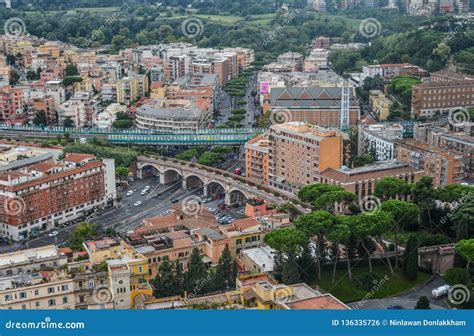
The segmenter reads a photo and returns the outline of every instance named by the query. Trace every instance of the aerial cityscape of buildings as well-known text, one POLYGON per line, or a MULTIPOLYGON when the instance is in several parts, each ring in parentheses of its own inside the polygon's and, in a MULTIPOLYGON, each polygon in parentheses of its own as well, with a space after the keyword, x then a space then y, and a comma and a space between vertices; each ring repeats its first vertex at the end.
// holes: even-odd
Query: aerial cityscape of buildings
MULTIPOLYGON (((474 75, 453 71, 453 67, 434 72, 408 62, 366 64, 344 74, 334 71, 333 52, 362 49, 371 42, 311 35, 311 44, 264 59, 253 49, 242 47, 205 47, 213 44, 183 42, 191 39, 172 39, 170 43, 131 45, 112 54, 101 48, 80 48, 68 43, 27 35, 3 34, 0 39, 0 309, 284 309, 358 309, 362 302, 388 299, 380 307, 402 310, 396 300, 404 300, 406 306, 413 309, 419 298, 396 296, 409 290, 420 296, 444 284, 450 268, 469 274, 470 259, 457 248, 460 241, 472 241, 472 209, 462 204, 472 204, 474 173, 474 75), (402 285, 374 296, 374 286, 384 286, 385 274, 402 285), (398 91, 393 88, 400 78, 411 83, 398 91), (406 277, 414 263, 415 278, 406 277), (351 283, 349 289, 338 286, 339 281, 351 283), (410 237, 419 234, 413 246, 410 237), (369 202, 377 203, 367 211, 369 202)), ((406 1, 399 3, 410 16, 468 12, 469 0, 406 1)), ((308 10, 320 12, 366 7, 395 8, 396 2, 308 0, 308 10)), ((428 300, 435 310, 455 307, 433 296, 428 300)))

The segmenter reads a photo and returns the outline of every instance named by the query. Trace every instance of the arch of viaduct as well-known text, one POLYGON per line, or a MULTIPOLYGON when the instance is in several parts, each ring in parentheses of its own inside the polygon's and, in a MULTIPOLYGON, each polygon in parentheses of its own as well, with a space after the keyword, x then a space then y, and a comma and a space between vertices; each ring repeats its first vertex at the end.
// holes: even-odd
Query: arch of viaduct
POLYGON ((202 186, 204 191, 204 196, 208 196, 212 186, 221 189, 225 195, 225 204, 231 204, 231 195, 239 193, 248 199, 255 197, 264 199, 272 203, 279 204, 287 202, 289 197, 283 195, 277 196, 271 192, 266 191, 258 188, 256 184, 251 185, 246 183, 246 179, 230 173, 188 162, 167 158, 151 157, 139 156, 137 164, 137 178, 144 178, 147 171, 151 170, 153 175, 159 176, 161 184, 168 184, 181 179, 183 188, 186 189, 202 186))

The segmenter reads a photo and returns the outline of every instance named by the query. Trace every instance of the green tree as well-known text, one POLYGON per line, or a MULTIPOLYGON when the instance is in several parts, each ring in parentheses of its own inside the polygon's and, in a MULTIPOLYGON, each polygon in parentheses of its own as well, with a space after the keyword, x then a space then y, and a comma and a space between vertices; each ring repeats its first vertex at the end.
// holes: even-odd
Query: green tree
POLYGON ((410 187, 408 183, 404 180, 394 177, 383 177, 376 183, 374 191, 374 195, 378 197, 382 200, 392 199, 396 198, 400 196, 404 196, 409 195, 410 191, 410 187))
POLYGON ((432 231, 432 219, 431 212, 435 207, 435 192, 433 186, 433 179, 427 176, 423 176, 420 180, 415 183, 412 189, 412 199, 414 203, 418 205, 423 212, 427 215, 428 219, 428 223, 430 231, 432 231))
POLYGON ((455 248, 455 252, 465 259, 467 262, 467 269, 469 269, 470 265, 470 263, 474 261, 474 239, 470 239, 468 240, 462 240, 456 243, 455 248))
POLYGON ((355 156, 352 161, 352 164, 354 168, 364 166, 370 164, 374 162, 374 158, 372 155, 368 154, 362 154, 364 155, 355 156))
POLYGON ((447 283, 451 285, 462 284, 466 286, 470 286, 470 275, 469 270, 463 267, 453 267, 455 268, 448 269, 445 274, 444 279, 447 283))
POLYGON ((78 76, 79 74, 77 67, 73 64, 70 63, 66 65, 65 71, 65 75, 66 77, 71 76, 78 76))
POLYGON ((17 71, 13 69, 9 71, 9 84, 13 86, 14 86, 19 82, 20 76, 17 72, 17 71))
POLYGON ((419 207, 415 204, 395 199, 391 199, 381 203, 380 210, 391 214, 394 221, 393 231, 395 235, 395 242, 396 260, 395 262, 398 266, 399 248, 399 238, 400 232, 406 229, 412 230, 416 230, 418 228, 418 224, 420 212, 419 207))
POLYGON ((308 214, 305 214, 296 219, 294 224, 296 228, 306 233, 309 237, 316 236, 317 240, 316 262, 318 271, 318 279, 321 279, 321 262, 325 257, 324 241, 324 237, 331 229, 335 223, 335 219, 333 215, 326 211, 315 211, 308 214))
POLYGON ((474 229, 474 201, 471 199, 469 199, 459 207, 455 213, 451 218, 452 221, 455 226, 456 236, 456 241, 467 239, 473 235, 474 229))
POLYGON ((335 284, 336 269, 337 265, 340 255, 340 249, 339 244, 343 244, 345 247, 346 262, 348 273, 349 278, 352 282, 352 275, 350 262, 349 243, 352 233, 350 228, 351 220, 350 216, 337 216, 336 219, 336 224, 333 228, 328 234, 328 239, 334 244, 335 255, 333 269, 332 283, 335 284))
POLYGON ((120 178, 124 178, 128 177, 129 173, 129 169, 126 167, 121 166, 117 166, 115 170, 115 174, 120 178))
POLYGON ((234 262, 231 256, 230 250, 227 243, 219 259, 218 263, 214 277, 214 281, 213 285, 218 289, 223 289, 227 290, 235 287, 234 266, 234 262))
POLYGON ((202 257, 197 247, 194 247, 191 254, 189 264, 188 270, 185 276, 185 286, 187 291, 191 292, 195 291, 206 278, 207 276, 207 271, 205 265, 202 260, 202 257))
POLYGON ((317 198, 314 203, 316 209, 322 209, 328 211, 332 213, 336 213, 338 208, 341 209, 340 213, 345 213, 349 208, 352 205, 356 202, 356 197, 354 193, 348 192, 344 190, 337 190, 339 191, 334 191, 326 193, 317 198))
POLYGON ((98 232, 97 228, 93 223, 82 222, 76 226, 72 232, 68 236, 67 241, 67 245, 73 250, 78 251, 83 250, 83 242, 97 238, 98 232))
POLYGON ((69 128, 74 127, 74 123, 71 117, 66 117, 64 121, 63 125, 65 128, 69 128))
POLYGON ((33 123, 37 126, 43 126, 47 124, 46 116, 45 112, 38 112, 35 116, 33 120, 33 123))
POLYGON ((417 302, 415 308, 416 309, 431 309, 429 299, 425 296, 421 296, 417 302))
POLYGON ((411 235, 407 242, 403 257, 403 271, 405 275, 410 281, 414 281, 416 279, 418 271, 418 240, 415 235, 411 235))
POLYGON ((154 289, 153 293, 155 297, 159 298, 173 296, 181 293, 181 288, 179 288, 176 278, 175 271, 172 264, 170 263, 168 259, 165 259, 160 265, 158 269, 158 273, 152 282, 152 284, 154 289))

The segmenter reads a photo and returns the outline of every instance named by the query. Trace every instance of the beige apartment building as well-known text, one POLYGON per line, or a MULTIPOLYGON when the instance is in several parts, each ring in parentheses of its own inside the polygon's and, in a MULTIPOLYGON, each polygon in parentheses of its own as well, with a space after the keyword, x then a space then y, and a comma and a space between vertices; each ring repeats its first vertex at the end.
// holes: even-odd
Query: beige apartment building
POLYGON ((267 185, 269 184, 269 152, 271 144, 268 138, 268 134, 264 136, 258 136, 248 141, 245 145, 245 153, 246 173, 246 177, 251 179, 260 184, 267 185))
POLYGON ((74 282, 70 274, 64 271, 43 271, 43 272, 0 278, 0 309, 75 309, 74 282))
POLYGON ((337 169, 341 167, 343 158, 343 140, 341 135, 336 131, 317 126, 313 126, 302 122, 290 122, 290 123, 275 125, 270 128, 269 137, 271 144, 269 155, 269 179, 270 185, 284 190, 291 191, 309 184, 317 183, 321 172, 329 168, 337 169))

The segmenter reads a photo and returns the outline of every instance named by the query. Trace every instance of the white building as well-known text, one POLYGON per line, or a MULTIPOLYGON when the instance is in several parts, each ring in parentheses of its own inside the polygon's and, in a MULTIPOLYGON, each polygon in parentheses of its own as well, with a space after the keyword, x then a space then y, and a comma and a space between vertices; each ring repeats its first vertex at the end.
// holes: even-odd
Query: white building
POLYGON ((394 145, 394 141, 403 138, 403 126, 395 123, 393 124, 359 125, 359 137, 358 154, 374 154, 376 162, 377 161, 393 160, 395 154, 394 145))

